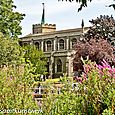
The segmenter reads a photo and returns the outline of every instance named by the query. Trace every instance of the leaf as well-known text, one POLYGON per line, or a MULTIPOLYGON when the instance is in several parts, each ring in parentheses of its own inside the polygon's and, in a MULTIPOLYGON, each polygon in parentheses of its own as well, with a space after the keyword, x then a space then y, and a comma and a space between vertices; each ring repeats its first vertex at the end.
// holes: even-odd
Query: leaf
POLYGON ((113 7, 114 11, 115 9, 115 4, 112 4, 107 7, 113 7))

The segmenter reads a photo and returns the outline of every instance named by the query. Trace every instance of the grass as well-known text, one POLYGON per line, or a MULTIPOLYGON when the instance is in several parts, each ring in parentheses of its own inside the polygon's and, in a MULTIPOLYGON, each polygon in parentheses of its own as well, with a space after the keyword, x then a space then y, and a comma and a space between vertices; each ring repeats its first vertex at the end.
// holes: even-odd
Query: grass
POLYGON ((53 79, 46 79, 45 83, 56 83, 60 81, 60 78, 57 78, 53 79))

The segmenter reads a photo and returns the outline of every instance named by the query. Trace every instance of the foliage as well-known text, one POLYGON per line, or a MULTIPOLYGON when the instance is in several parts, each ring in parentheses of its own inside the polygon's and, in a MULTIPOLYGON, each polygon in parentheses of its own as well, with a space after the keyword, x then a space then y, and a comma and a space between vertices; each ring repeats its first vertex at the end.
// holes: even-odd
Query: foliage
MULTIPOLYGON (((0 1, 0 46, 0 114, 13 114, 11 115, 22 114, 37 114, 41 111, 39 110, 38 109, 38 103, 34 101, 31 93, 33 88, 33 83, 35 82, 34 77, 35 79, 37 75, 34 74, 37 69, 37 68, 32 65, 36 63, 31 63, 31 61, 34 62, 33 60, 29 60, 24 58, 25 55, 17 40, 17 36, 21 34, 21 27, 18 25, 20 24, 22 19, 23 19, 23 14, 18 13, 13 11, 16 6, 13 5, 13 0, 4 0, 0 1), (8 113, 4 111, 8 111, 10 113, 8 113)), ((41 52, 40 55, 41 57, 41 52)))
POLYGON ((28 60, 32 63, 34 68, 35 68, 35 72, 32 73, 34 74, 38 74, 38 76, 41 74, 45 74, 46 68, 45 69, 46 61, 43 56, 44 56, 42 51, 38 51, 36 47, 31 45, 26 46, 22 48, 21 46, 20 48, 18 41, 15 39, 16 40, 12 39, 11 39, 7 37, 6 38, 2 36, 4 35, 0 34, 0 42, 1 40, 0 45, 0 64, 1 66, 4 65, 16 64, 17 65, 22 57, 25 59, 26 63, 28 63, 28 60))
MULTIPOLYGON (((36 74, 35 76, 35 72, 37 68, 33 66, 33 65, 29 59, 25 59, 24 56, 25 56, 23 51, 21 47, 19 45, 17 40, 15 39, 11 39, 7 37, 4 37, 0 32, 0 41, 1 39, 0 46, 0 114, 2 114, 2 110, 4 115, 6 112, 4 114, 4 111, 8 111, 9 110, 12 115, 18 114, 20 111, 22 115, 23 114, 31 114, 31 113, 35 114, 37 114, 42 111, 39 109, 38 108, 38 103, 33 100, 32 93, 30 92, 33 92, 33 84, 35 81, 34 77, 35 78, 39 77, 36 74), (29 112, 31 112, 30 113, 26 113, 29 112), (24 112, 25 109, 25 113, 24 112), (17 111, 18 113, 16 113, 17 111)), ((40 63, 40 60, 39 61, 40 63)))
MULTIPOLYGON (((31 63, 26 64, 23 59, 20 64, 21 65, 11 65, 5 66, 1 68, 0 69, 0 110, 21 110, 26 110, 31 109, 29 110, 34 110, 38 108, 34 101, 33 101, 31 92, 32 92, 31 88, 34 81, 34 77, 33 76, 32 71, 34 71, 34 68, 33 68, 31 63)), ((15 115, 16 113, 16 111, 12 111, 13 113, 11 114, 15 115)))
POLYGON ((16 62, 18 62, 21 57, 20 51, 20 47, 17 40, 13 40, 6 37, 2 37, 4 36, 0 33, 0 65, 4 65, 13 64, 16 62))
POLYGON ((21 26, 19 26, 21 22, 22 18, 23 20, 24 14, 22 14, 18 12, 14 12, 14 9, 17 7, 13 4, 13 0, 1 0, 0 3, 0 32, 2 32, 4 36, 8 36, 12 38, 14 38, 21 34, 21 26))
POLYGON ((42 51, 37 51, 39 50, 35 47, 37 46, 31 45, 27 45, 23 47, 24 55, 24 57, 27 63, 28 63, 28 60, 30 60, 30 61, 33 65, 34 68, 35 66, 35 70, 34 74, 45 74, 46 72, 45 73, 46 69, 46 66, 45 68, 46 63, 46 59, 45 59, 42 51))
POLYGON ((101 14, 100 18, 96 17, 98 18, 94 20, 92 19, 90 22, 94 25, 88 29, 90 30, 83 34, 82 39, 82 40, 77 43, 75 47, 76 54, 75 55, 74 62, 73 60, 74 66, 74 71, 83 70, 82 62, 81 61, 81 57, 85 58, 84 59, 88 58, 93 61, 97 61, 95 62, 99 64, 103 59, 104 59, 112 65, 115 65, 115 46, 114 48, 115 42, 115 38, 114 40, 115 35, 115 31, 114 24, 115 26, 115 21, 111 15, 111 17, 107 16, 102 16, 101 14), (114 46, 111 46, 112 45, 114 46))
POLYGON ((51 83, 49 84, 53 83, 57 83, 61 80, 58 78, 54 78, 56 79, 46 79, 45 83, 51 83))
MULTIPOLYGON (((33 101, 31 92, 32 92, 31 88, 32 88, 34 82, 34 78, 37 77, 34 73, 36 69, 30 61, 26 59, 26 63, 21 47, 19 45, 17 40, 13 40, 6 37, 4 38, 2 34, 0 36, 1 43, 0 41, 0 111, 0 115, 2 110, 10 110, 12 111, 14 115, 16 114, 15 110, 29 110, 27 109, 34 110, 38 110, 38 108, 37 103, 36 103, 33 101)), ((36 111, 39 112, 41 111, 36 111)))
POLYGON ((71 85, 68 84, 70 90, 66 90, 69 88, 64 87, 61 91, 61 94, 57 95, 50 95, 45 102, 42 107, 43 111, 43 113, 47 115, 49 114, 56 115, 60 114, 65 115, 75 115, 73 114, 80 115, 84 114, 89 115, 97 115, 101 114, 106 115, 109 113, 111 115, 114 113, 115 105, 115 89, 114 91, 115 85, 115 68, 111 68, 111 67, 104 59, 101 65, 97 65, 96 63, 89 61, 85 60, 87 61, 84 61, 84 68, 85 72, 83 73, 81 78, 78 78, 82 80, 81 81, 74 89, 71 89, 71 85))
MULTIPOLYGON (((89 1, 90 2, 94 0, 57 0, 60 1, 67 1, 71 2, 75 1, 80 4, 80 7, 78 8, 78 12, 81 11, 83 7, 87 7, 89 1)), ((112 4, 107 7, 113 7, 114 11, 115 9, 115 4, 112 4)), ((114 1, 115 0, 113 0, 113 1, 114 1)))
POLYGON ((113 7, 114 11, 115 9, 115 4, 112 4, 107 7, 113 7))
MULTIPOLYGON (((91 2, 93 0, 65 0, 70 2, 76 1, 76 2, 80 4, 80 7, 78 8, 78 12, 82 10, 83 7, 87 7, 87 2, 91 2)), ((60 1, 64 1, 64 0, 63 0, 60 1)), ((60 0, 58 0, 59 2, 60 0)))
POLYGON ((98 19, 93 20, 93 19, 89 21, 93 26, 91 27, 90 28, 87 33, 85 33, 84 37, 86 41, 89 41, 91 39, 107 39, 108 43, 109 41, 114 47, 115 45, 115 38, 114 40, 115 34, 115 26, 114 28, 115 24, 115 21, 113 17, 111 16, 110 18, 107 14, 107 16, 103 15, 105 16, 99 15, 101 16, 96 18, 98 19))
POLYGON ((83 57, 83 59, 87 59, 87 58, 91 60, 91 61, 95 61, 98 64, 100 64, 103 59, 104 59, 112 65, 115 65, 115 55, 113 54, 114 48, 114 47, 109 44, 106 40, 102 39, 97 40, 95 39, 91 39, 91 40, 87 42, 88 41, 84 42, 78 42, 75 47, 75 51, 76 51, 75 57, 73 62, 74 66, 74 70, 76 71, 80 69, 81 70, 83 70, 83 64, 81 60, 81 57, 83 57))
POLYGON ((112 68, 104 59, 101 63, 101 65, 97 65, 96 63, 88 61, 89 62, 85 61, 83 62, 88 63, 84 65, 84 70, 85 70, 83 74, 82 75, 82 79, 81 81, 83 85, 81 85, 83 89, 84 87, 85 92, 82 92, 82 93, 84 96, 85 100, 87 100, 86 108, 87 107, 91 105, 93 107, 97 114, 99 114, 103 113, 103 114, 108 111, 110 111, 108 112, 112 114, 111 115, 114 113, 115 103, 115 89, 114 91, 115 85, 115 68, 112 68))

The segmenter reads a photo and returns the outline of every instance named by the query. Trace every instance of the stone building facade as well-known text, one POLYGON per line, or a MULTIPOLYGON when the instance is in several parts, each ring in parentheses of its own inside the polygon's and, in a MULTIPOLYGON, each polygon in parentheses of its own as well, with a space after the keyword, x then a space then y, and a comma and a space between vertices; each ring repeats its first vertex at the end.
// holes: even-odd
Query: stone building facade
POLYGON ((68 29, 64 30, 56 31, 56 25, 54 24, 34 24, 33 27, 32 31, 33 33, 21 38, 20 37, 22 45, 31 44, 35 44, 38 49, 38 50, 42 50, 47 58, 48 58, 47 67, 47 71, 49 74, 49 75, 53 77, 57 75, 57 76, 62 74, 63 73, 64 73, 69 76, 73 76, 73 62, 72 64, 73 58, 73 54, 75 53, 74 49, 74 45, 79 41, 84 31, 87 31, 88 28, 82 28, 68 29))

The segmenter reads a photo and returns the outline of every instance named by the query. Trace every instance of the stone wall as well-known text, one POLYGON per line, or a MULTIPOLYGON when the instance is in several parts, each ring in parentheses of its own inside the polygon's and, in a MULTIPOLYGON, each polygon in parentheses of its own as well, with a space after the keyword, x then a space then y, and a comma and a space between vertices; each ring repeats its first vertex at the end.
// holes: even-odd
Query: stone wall
MULTIPOLYGON (((50 76, 57 73, 65 73, 69 76, 72 76, 73 74, 73 73, 72 56, 74 51, 73 46, 75 44, 79 41, 82 34, 82 29, 80 28, 76 28, 78 29, 71 29, 67 30, 55 31, 47 33, 34 34, 30 34, 22 38, 21 37, 21 41, 23 45, 28 44, 35 44, 39 50, 41 50, 45 53, 45 57, 49 58, 49 65, 47 66, 49 71, 50 76), (57 64, 59 68, 59 66, 57 62, 58 59, 60 59, 60 63, 62 63, 62 71, 60 70, 57 71, 57 64), (40 46, 37 46, 38 44, 40 46)), ((45 28, 50 26, 54 29, 55 29, 55 25, 44 25, 45 28)), ((42 25, 34 25, 34 27, 38 28, 42 25)), ((46 32, 45 29, 44 32, 46 32)), ((35 31, 37 31, 36 29, 35 31)))

